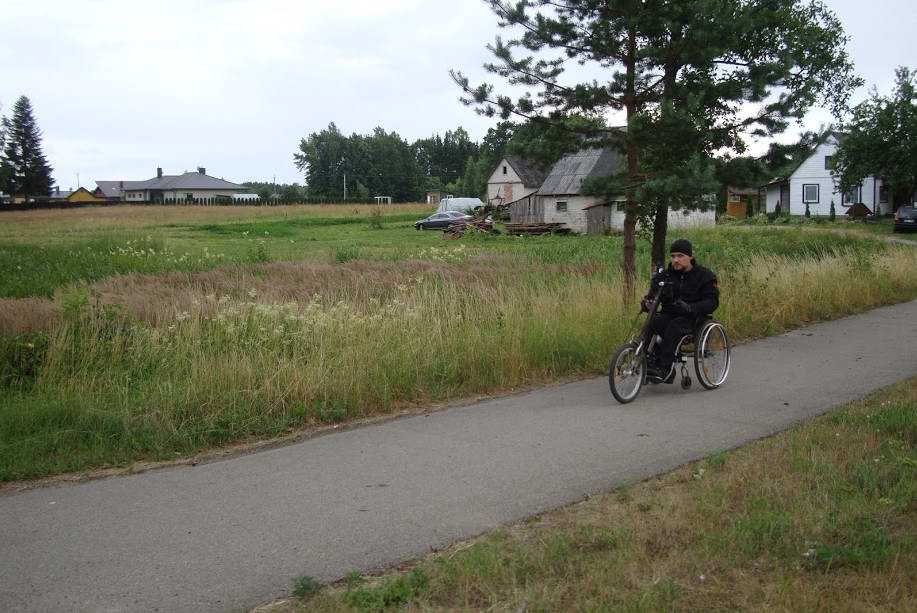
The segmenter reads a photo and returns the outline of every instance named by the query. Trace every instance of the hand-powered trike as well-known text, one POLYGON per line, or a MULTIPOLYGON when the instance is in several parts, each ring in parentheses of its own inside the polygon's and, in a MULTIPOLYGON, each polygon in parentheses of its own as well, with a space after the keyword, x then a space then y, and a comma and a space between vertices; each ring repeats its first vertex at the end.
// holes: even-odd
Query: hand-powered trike
MULTIPOLYGON (((634 401, 645 383, 656 381, 647 378, 647 360, 663 339, 652 331, 651 321, 669 293, 673 283, 664 277, 661 267, 654 278, 654 290, 646 319, 639 332, 632 340, 618 348, 611 359, 609 370, 609 383, 612 394, 621 404, 634 401)), ((677 345, 674 369, 681 366, 681 388, 687 391, 692 385, 687 366, 687 361, 693 357, 695 371, 698 380, 704 388, 711 390, 721 386, 728 376, 730 365, 730 345, 727 333, 723 325, 708 315, 696 317, 694 331, 682 337, 677 345)))

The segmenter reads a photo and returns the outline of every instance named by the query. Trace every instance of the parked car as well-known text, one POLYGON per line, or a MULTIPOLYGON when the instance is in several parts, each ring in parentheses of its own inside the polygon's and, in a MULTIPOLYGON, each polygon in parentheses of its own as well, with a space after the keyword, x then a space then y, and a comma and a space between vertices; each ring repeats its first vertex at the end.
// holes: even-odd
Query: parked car
POLYGON ((445 212, 437 212, 424 219, 415 222, 415 229, 419 230, 434 229, 444 229, 454 223, 471 219, 471 216, 458 211, 449 211, 445 212))
POLYGON ((894 225, 894 232, 917 231, 917 206, 901 206, 895 214, 894 225))

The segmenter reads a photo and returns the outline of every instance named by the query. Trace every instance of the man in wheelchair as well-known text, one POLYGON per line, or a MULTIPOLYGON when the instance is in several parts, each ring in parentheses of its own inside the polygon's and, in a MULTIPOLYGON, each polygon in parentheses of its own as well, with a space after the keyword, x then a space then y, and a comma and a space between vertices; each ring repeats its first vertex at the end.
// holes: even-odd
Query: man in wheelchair
MULTIPOLYGON (((676 349, 683 336, 693 333, 698 322, 713 313, 719 306, 719 291, 717 278, 713 272, 697 263, 693 256, 692 244, 687 240, 679 239, 672 242, 670 263, 666 270, 653 277, 650 293, 657 287, 659 281, 664 281, 661 311, 652 316, 651 327, 654 333, 662 336, 662 341, 647 358, 647 377, 649 381, 673 383, 675 374, 674 365, 676 349)), ((648 311, 652 303, 652 296, 648 295, 641 302, 642 310, 648 311)))

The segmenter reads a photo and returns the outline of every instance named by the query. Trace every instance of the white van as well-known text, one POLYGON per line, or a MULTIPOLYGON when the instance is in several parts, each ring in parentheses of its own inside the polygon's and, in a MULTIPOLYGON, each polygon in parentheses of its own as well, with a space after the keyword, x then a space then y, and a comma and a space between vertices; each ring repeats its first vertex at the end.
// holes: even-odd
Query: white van
POLYGON ((478 198, 469 198, 465 197, 459 198, 452 197, 441 199, 437 212, 441 212, 458 211, 470 214, 478 207, 484 206, 484 203, 478 198))

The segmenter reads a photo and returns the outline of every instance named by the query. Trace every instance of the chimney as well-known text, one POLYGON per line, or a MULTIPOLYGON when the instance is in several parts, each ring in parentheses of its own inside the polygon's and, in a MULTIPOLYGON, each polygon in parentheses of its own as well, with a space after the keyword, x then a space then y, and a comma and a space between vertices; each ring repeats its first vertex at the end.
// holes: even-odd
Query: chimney
POLYGON ((204 175, 206 174, 206 168, 202 167, 198 167, 197 169, 199 174, 204 175))
POLYGON ((121 181, 119 181, 119 189, 122 190, 124 189, 124 184, 123 180, 121 181))
POLYGON ((162 178, 163 174, 162 168, 161 167, 157 167, 157 178, 162 178))

